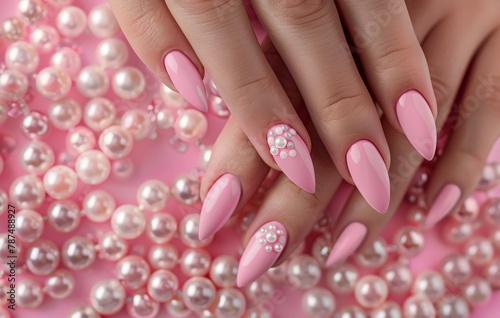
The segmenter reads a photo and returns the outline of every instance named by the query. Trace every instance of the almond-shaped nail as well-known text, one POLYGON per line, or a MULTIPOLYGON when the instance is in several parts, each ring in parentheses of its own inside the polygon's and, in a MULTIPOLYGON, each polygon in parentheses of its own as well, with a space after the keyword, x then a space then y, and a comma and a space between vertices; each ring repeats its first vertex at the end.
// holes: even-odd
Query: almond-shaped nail
POLYGON ((275 161, 282 171, 291 181, 304 190, 310 193, 315 193, 315 177, 313 163, 308 148, 301 138, 293 128, 283 124, 271 126, 268 132, 267 137, 267 142, 270 148, 270 152, 275 161))
POLYGON ((279 222, 275 221, 271 221, 260 227, 250 240, 241 258, 237 274, 237 286, 242 287, 247 285, 261 276, 274 264, 281 254, 285 247, 287 242, 287 233, 285 227, 279 222))
POLYGON ((328 258, 326 264, 329 267, 347 259, 351 254, 355 252, 357 248, 361 245, 367 233, 367 227, 361 223, 357 222, 353 222, 348 225, 342 232, 338 238, 332 249, 328 258))
POLYGON ((368 204, 379 213, 385 214, 389 206, 390 198, 390 184, 388 172, 384 161, 378 150, 371 142, 364 140, 360 140, 351 145, 347 153, 346 158, 347 165, 352 178, 356 186, 368 204))
POLYGON ((437 137, 436 124, 430 107, 426 100, 418 91, 411 90, 404 93, 397 102, 396 111, 399 122, 406 136, 415 149, 427 160, 431 160, 434 156, 436 148, 437 137))
POLYGON ((164 58, 164 65, 167 72, 175 87, 184 98, 191 104, 203 112, 207 112, 208 108, 207 94, 203 81, 197 69, 188 57, 186 57, 181 51, 174 50, 166 54, 164 58))
POLYGON ((449 214, 459 201, 461 194, 461 190, 457 185, 453 184, 448 184, 444 186, 435 199, 429 211, 425 224, 425 229, 430 229, 447 215, 449 214))
POLYGON ((218 178, 216 182, 212 186, 208 192, 203 204, 200 215, 199 230, 199 239, 204 240, 219 230, 224 225, 234 212, 239 202, 241 194, 241 185, 239 179, 235 176, 228 173, 218 178))

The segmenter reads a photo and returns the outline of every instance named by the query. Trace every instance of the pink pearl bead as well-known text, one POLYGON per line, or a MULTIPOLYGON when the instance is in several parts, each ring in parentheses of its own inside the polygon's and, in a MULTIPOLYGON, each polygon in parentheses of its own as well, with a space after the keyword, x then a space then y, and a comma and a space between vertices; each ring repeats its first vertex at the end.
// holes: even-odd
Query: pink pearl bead
POLYGON ((54 100, 59 100, 64 97, 68 94, 71 88, 72 83, 70 77, 66 71, 62 69, 54 67, 46 67, 39 72, 36 78, 36 85, 38 92, 48 99, 54 100))
POLYGON ((67 130, 72 128, 79 124, 82 118, 82 112, 79 103, 72 99, 68 99, 57 102, 51 105, 49 109, 49 118, 54 126, 59 129, 63 130, 67 130))
POLYGON ((127 307, 127 311, 131 318, 152 318, 156 317, 159 311, 160 307, 159 303, 151 298, 148 294, 144 293, 136 293, 128 297, 127 307))
POLYGON ((124 158, 117 160, 113 161, 112 166, 113 175, 118 178, 125 179, 131 177, 134 171, 134 165, 133 161, 128 158, 124 158))
MULTIPOLYGON (((78 306, 78 307, 71 311, 69 314, 68 318, 101 318, 101 315, 96 312, 91 306, 78 306)), ((53 1, 55 0, 50 0, 53 1)))
POLYGON ((367 316, 364 311, 363 309, 358 306, 348 306, 350 307, 345 307, 337 311, 336 315, 338 315, 338 317, 345 318, 367 318, 367 316))
POLYGON ((171 108, 182 109, 186 108, 189 104, 185 98, 182 95, 175 91, 171 90, 168 86, 164 85, 161 85, 160 90, 160 94, 162 99, 166 106, 171 108))
POLYGON ((143 210, 147 210, 153 212, 157 212, 163 209, 168 201, 169 195, 169 188, 162 182, 158 180, 148 180, 141 184, 137 192, 137 200, 139 204, 139 208, 143 210))
POLYGON ((33 209, 39 207, 45 199, 45 191, 43 185, 41 181, 38 177, 30 175, 26 175, 18 178, 14 180, 11 184, 9 192, 9 197, 14 205, 19 209, 33 209))
POLYGON ((458 296, 447 296, 439 301, 436 306, 437 311, 439 318, 468 318, 470 313, 469 309, 467 304, 463 298, 458 296))
POLYGON ((125 257, 117 263, 116 268, 117 278, 125 285, 129 288, 135 290, 145 285, 151 273, 150 268, 147 262, 143 258, 134 255, 130 255, 125 257))
POLYGON ((187 142, 192 142, 197 141, 204 137, 207 131, 208 127, 207 119, 204 114, 197 110, 193 109, 187 109, 182 112, 177 119, 174 124, 174 128, 176 133, 180 140, 187 142))
POLYGON ((414 256, 420 253, 423 248, 425 243, 423 233, 419 230, 415 228, 411 227, 404 227, 397 232, 394 240, 398 247, 398 252, 403 255, 414 256))
POLYGON ((112 261, 116 261, 124 257, 128 251, 128 244, 125 240, 120 238, 115 234, 111 232, 108 232, 101 237, 99 243, 99 249, 100 253, 99 256, 107 260, 112 261))
POLYGON ((221 97, 213 95, 209 97, 209 110, 211 113, 223 118, 225 118, 229 117, 230 113, 230 112, 227 106, 221 97))
POLYGON ((48 277, 45 282, 45 286, 46 292, 49 296, 55 299, 62 299, 66 298, 71 295, 75 288, 75 281, 73 276, 68 270, 59 269, 48 277))
POLYGON ((491 164, 486 164, 483 168, 481 179, 478 185, 478 189, 483 190, 488 190, 497 185, 498 183, 498 177, 496 172, 495 165, 491 164))
POLYGON ((491 286, 489 285, 487 281, 481 278, 473 278, 470 282, 465 285, 463 294, 465 298, 472 307, 478 307, 487 304, 491 300, 492 294, 491 286))
POLYGON ((25 75, 19 71, 8 69, 0 72, 0 99, 8 101, 17 101, 23 98, 26 93, 28 89, 28 81, 25 75))
POLYGON ((238 265, 238 261, 234 257, 227 255, 220 255, 213 260, 210 270, 210 278, 216 286, 224 288, 234 287, 236 284, 236 280, 238 265))
POLYGON ((86 97, 91 98, 97 97, 102 95, 106 93, 109 88, 109 79, 103 69, 98 66, 89 65, 81 69, 76 79, 76 86, 80 93, 86 97))
POLYGON ((27 22, 32 23, 36 22, 45 17, 47 13, 46 6, 42 1, 38 0, 20 0, 18 4, 18 12, 27 22))
POLYGON ((71 153, 76 154, 80 154, 86 151, 94 148, 96 144, 96 140, 94 135, 92 131, 87 128, 82 126, 78 126, 70 130, 67 136, 66 140, 66 144, 67 148, 71 153))
POLYGON ((120 159, 126 157, 131 151, 133 147, 134 143, 132 136, 128 131, 123 128, 119 126, 115 125, 107 128, 103 130, 99 138, 98 144, 100 148, 106 156, 110 159, 120 159))
POLYGON ((411 225, 419 227, 420 226, 424 225, 427 213, 424 208, 417 205, 413 205, 408 208, 407 215, 407 217, 410 222, 411 225))
POLYGON ((132 109, 125 112, 122 117, 120 122, 121 126, 127 130, 136 140, 140 140, 145 138, 150 132, 152 127, 152 123, 149 115, 146 111, 139 109, 132 109))
POLYGON ((471 223, 460 223, 451 218, 447 218, 449 219, 445 219, 443 229, 441 233, 445 241, 450 244, 461 244, 463 243, 472 236, 473 230, 471 223))
POLYGON ((201 311, 211 306, 215 299, 216 293, 215 288, 212 282, 208 279, 204 277, 192 277, 185 282, 182 290, 183 294, 183 300, 186 306, 190 309, 194 311, 201 311))
POLYGON ((114 38, 108 38, 100 42, 96 49, 96 55, 100 65, 106 68, 116 69, 122 66, 127 61, 129 54, 127 46, 124 42, 118 39, 114 38))
POLYGON ((246 311, 243 317, 246 318, 272 318, 271 313, 263 309, 255 308, 251 308, 246 311))
POLYGON ((156 115, 156 119, 155 121, 157 126, 162 129, 168 129, 172 127, 174 123, 175 119, 174 113, 169 109, 163 108, 158 111, 156 115))
MULTIPOLYGON (((331 245, 330 239, 328 239, 322 236, 320 236, 315 239, 311 249, 311 254, 318 262, 322 268, 326 268, 326 262, 328 257, 330 253, 332 244, 331 245)), ((319 226, 318 222, 315 226, 319 226)))
POLYGON ((431 318, 436 317, 436 312, 434 307, 432 303, 429 299, 422 295, 415 295, 406 299, 404 303, 404 310, 403 308, 405 318, 431 318))
POLYGON ((56 18, 56 24, 58 29, 62 35, 71 38, 75 38, 81 35, 85 29, 87 24, 87 17, 84 11, 78 7, 74 6, 69 6, 60 10, 56 18))
POLYGON ((471 278, 472 274, 472 269, 470 264, 468 260, 463 256, 459 254, 451 254, 442 260, 441 267, 441 271, 445 279, 454 285, 458 286, 467 282, 471 278))
POLYGON ((33 111, 24 118, 21 124, 21 128, 24 134, 30 138, 34 139, 45 136, 48 132, 49 128, 48 119, 45 115, 35 111, 33 111))
POLYGON ((21 240, 25 242, 31 243, 35 241, 40 238, 43 233, 44 229, 44 223, 43 219, 39 213, 32 210, 27 209, 17 212, 16 219, 16 231, 17 237, 21 240))
POLYGON ((273 284, 267 276, 262 276, 251 283, 246 288, 246 296, 254 303, 263 303, 269 300, 273 295, 275 289, 273 284))
POLYGON ((307 317, 331 317, 335 310, 336 304, 335 300, 332 294, 327 290, 323 288, 318 287, 308 290, 302 297, 302 308, 307 317))
POLYGON ((117 70, 113 76, 112 85, 113 90, 117 96, 123 99, 129 100, 138 98, 144 92, 146 84, 144 76, 142 72, 138 69, 134 67, 130 66, 126 66, 121 68, 117 70))
POLYGON ((200 181, 197 177, 190 174, 181 175, 175 180, 171 189, 171 192, 178 201, 187 205, 191 205, 199 200, 200 181))
POLYGON ((192 313, 190 309, 186 307, 186 306, 182 300, 175 297, 170 302, 165 305, 166 309, 168 313, 169 314, 173 317, 183 318, 188 316, 192 313))
POLYGON ((348 264, 342 264, 336 267, 335 267, 328 271, 326 279, 329 286, 335 294, 345 295, 346 294, 350 294, 354 289, 355 284, 358 279, 359 274, 356 268, 348 264))
POLYGON ((218 296, 215 305, 214 314, 215 312, 216 317, 225 318, 240 318, 245 310, 246 303, 245 298, 239 290, 235 289, 222 289, 218 292, 218 296))
POLYGON ((357 281, 355 286, 354 293, 356 299, 358 303, 364 307, 369 308, 375 308, 379 306, 385 302, 387 298, 388 294, 388 287, 386 282, 381 278, 377 276, 373 275, 368 275, 363 277, 357 281))
POLYGON ((292 257, 288 263, 287 272, 288 281, 296 288, 303 289, 308 289, 316 286, 321 278, 321 269, 318 262, 311 256, 303 254, 301 255, 297 255, 292 257))
POLYGON ((90 302, 93 308, 99 313, 105 315, 111 315, 116 313, 120 311, 124 305, 126 296, 125 290, 118 280, 114 279, 110 279, 99 282, 94 285, 90 293, 90 302))
POLYGON ((179 258, 179 254, 176 248, 172 245, 158 245, 156 246, 152 246, 149 251, 148 256, 148 260, 151 266, 155 269, 173 269, 177 264, 179 258))
POLYGON ((73 78, 78 74, 81 69, 82 63, 79 54, 72 49, 68 47, 63 47, 53 54, 51 58, 51 65, 54 67, 65 70, 69 75, 69 76, 73 78))
POLYGON ((478 266, 484 266, 491 262, 494 256, 494 249, 492 244, 487 238, 476 237, 468 243, 465 247, 465 253, 468 258, 473 265, 478 266))
POLYGON ((134 239, 140 236, 144 231, 146 224, 145 218, 143 213, 137 206, 126 204, 118 207, 114 212, 111 219, 111 226, 114 232, 120 237, 126 239, 134 239))
POLYGON ((59 251, 57 247, 53 242, 45 240, 38 240, 27 250, 26 259, 26 264, 28 268, 33 274, 38 275, 48 275, 54 271, 58 267, 60 259, 60 255, 59 251))
POLYGON ((116 207, 115 199, 108 193, 102 190, 96 190, 87 194, 84 199, 82 203, 82 210, 86 217, 93 222, 100 223, 104 222, 110 219, 112 214, 116 207))
POLYGON ((90 12, 88 18, 88 24, 89 28, 93 34, 97 37, 103 38, 112 36, 118 32, 120 28, 112 11, 110 7, 106 4, 102 4, 94 7, 90 12))
POLYGON ((362 252, 356 255, 356 260, 361 266, 369 268, 377 268, 381 266, 386 262, 388 257, 387 246, 386 242, 381 238, 376 240, 367 248, 362 252))
POLYGON ((25 28, 24 24, 20 19, 16 17, 12 17, 12 18, 5 19, 1 25, 0 26, 0 33, 2 33, 4 37, 11 41, 16 41, 20 39, 24 36, 25 32, 25 28))
POLYGON ((68 200, 58 201, 54 202, 48 207, 47 212, 48 221, 51 225, 56 231, 64 233, 68 233, 76 229, 80 222, 80 210, 75 202, 68 200))
POLYGON ((497 257, 486 267, 485 272, 485 276, 493 288, 500 288, 500 257, 497 257))
POLYGON ((195 213, 193 214, 189 214, 184 217, 181 222, 179 227, 180 237, 181 241, 189 247, 198 248, 204 247, 211 243, 213 236, 211 236, 204 241, 200 241, 198 237, 199 219, 199 214, 195 213))
POLYGON ((452 215, 458 222, 472 222, 477 219, 477 218, 479 214, 479 204, 477 201, 477 199, 472 196, 467 198, 466 198, 461 208, 453 212, 452 215))
POLYGON ((31 73, 35 71, 39 64, 39 57, 38 53, 34 47, 30 43, 21 41, 11 44, 7 49, 5 55, 5 62, 8 68, 27 74, 31 73))
POLYGON ((69 268, 73 270, 82 270, 87 268, 93 264, 95 260, 95 246, 89 239, 82 237, 77 237, 71 238, 65 242, 61 250, 63 263, 69 268))
POLYGON ((42 53, 48 53, 52 51, 59 45, 60 39, 59 33, 52 27, 47 25, 43 25, 36 28, 30 35, 30 43, 34 45, 34 47, 42 53))
POLYGON ((146 233, 150 239, 154 242, 158 244, 163 244, 168 242, 172 239, 176 232, 177 228, 177 222, 175 218, 171 214, 165 213, 158 213, 150 217, 148 224, 146 233))
POLYGON ((44 186, 46 191, 51 197, 59 200, 68 198, 75 192, 77 185, 78 179, 75 171, 68 167, 63 165, 58 165, 49 169, 45 174, 43 180, 44 186))
POLYGON ((439 273, 432 270, 428 270, 420 273, 416 278, 413 287, 413 294, 421 294, 427 297, 430 301, 435 301, 442 297, 446 291, 446 287, 443 278, 439 273))
POLYGON ((385 304, 371 312, 370 317, 371 318, 401 318, 403 317, 400 306, 396 303, 392 301, 389 301, 385 303, 385 304))
POLYGON ((278 266, 273 267, 268 270, 267 272, 267 276, 271 279, 276 282, 284 282, 287 276, 287 274, 288 262, 284 262, 278 266))
POLYGON ((147 285, 147 290, 150 296, 155 300, 159 302, 167 302, 171 300, 174 296, 179 286, 179 282, 177 276, 173 273, 169 271, 165 270, 159 270, 151 274, 150 278, 147 285))
POLYGON ((382 269, 381 275, 387 283, 391 293, 402 294, 406 292, 410 289, 413 279, 412 274, 408 266, 406 266, 398 262, 394 262, 389 264, 382 269))
POLYGON ((95 185, 103 183, 108 177, 110 173, 110 163, 108 158, 101 152, 97 150, 88 150, 81 154, 78 158, 75 164, 76 172, 78 176, 81 181, 87 184, 95 185))
POLYGON ((493 227, 500 228, 500 198, 491 198, 484 204, 481 211, 483 215, 483 217, 487 224, 493 227))
POLYGON ((182 255, 180 261, 180 267, 184 274, 188 276, 203 276, 208 273, 210 268, 211 258, 207 251, 203 250, 193 249, 187 249, 182 255))
POLYGON ((16 302, 19 307, 28 308, 35 308, 39 307, 42 303, 44 298, 44 294, 41 285, 37 282, 28 278, 23 279, 25 280, 20 281, 17 285, 17 295, 16 302))

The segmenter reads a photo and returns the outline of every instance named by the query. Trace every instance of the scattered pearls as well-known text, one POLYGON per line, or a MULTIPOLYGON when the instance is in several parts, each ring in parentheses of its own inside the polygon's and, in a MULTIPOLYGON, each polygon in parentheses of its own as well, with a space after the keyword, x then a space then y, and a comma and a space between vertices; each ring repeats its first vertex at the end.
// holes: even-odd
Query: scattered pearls
POLYGON ((114 212, 111 219, 111 226, 115 233, 120 237, 126 239, 133 239, 139 237, 143 233, 146 226, 145 218, 143 212, 136 206, 128 204, 125 204, 118 207, 114 212))
POLYGON ((188 174, 184 175, 181 175, 175 180, 171 189, 171 192, 178 201, 187 205, 191 205, 199 200, 200 183, 199 179, 192 175, 188 174))
POLYGON ((66 140, 66 146, 69 151, 74 154, 80 154, 94 148, 96 144, 96 140, 94 135, 92 131, 87 128, 83 126, 79 126, 70 130, 67 135, 66 140))
POLYGON ((114 279, 109 279, 97 283, 93 287, 90 293, 90 302, 93 308, 99 313, 105 315, 111 315, 116 313, 120 311, 124 305, 126 296, 125 290, 118 280, 114 279))
POLYGON ((15 41, 19 40, 24 36, 25 32, 25 28, 24 24, 20 19, 16 17, 12 17, 5 20, 3 22, 0 26, 0 33, 9 40, 11 41, 15 41))
POLYGON ((87 66, 81 69, 76 79, 76 86, 80 93, 85 97, 92 98, 101 96, 106 93, 109 87, 109 80, 104 70, 97 66, 87 66))
POLYGON ((23 98, 26 93, 28 89, 28 80, 24 74, 16 70, 12 69, 0 71, 0 99, 8 101, 17 101, 23 98))
POLYGON ((32 111, 29 115, 25 116, 21 124, 21 129, 25 135, 30 138, 34 139, 45 136, 48 132, 49 128, 47 116, 36 111, 32 111))
POLYGON ((54 271, 58 267, 60 259, 59 251, 56 245, 50 241, 46 240, 38 240, 27 250, 26 257, 26 264, 29 270, 34 274, 43 276, 48 275, 54 271))
POLYGON ((58 165, 49 169, 45 174, 43 179, 43 183, 46 191, 48 195, 54 198, 59 200, 68 198, 75 192, 77 185, 77 175, 74 170, 66 166, 62 165, 58 165))
POLYGON ((99 43, 96 49, 96 55, 99 62, 102 67, 114 69, 120 68, 127 61, 129 54, 127 46, 124 42, 118 39, 114 38, 105 39, 99 43))
POLYGON ((395 241, 398 247, 398 250, 401 254, 406 255, 414 256, 420 253, 424 246, 425 240, 424 242, 424 237, 423 233, 419 230, 415 228, 411 227, 404 227, 396 233, 395 241))
POLYGON ((90 12, 88 18, 88 24, 89 28, 93 34, 97 37, 103 38, 112 36, 118 32, 120 28, 112 11, 108 4, 102 4, 94 7, 90 12))
POLYGON ((82 153, 78 158, 75 164, 76 173, 81 181, 87 184, 96 185, 101 183, 105 181, 108 177, 111 169, 109 159, 101 152, 97 150, 89 150, 82 153))
POLYGON ((175 117, 173 113, 170 109, 162 108, 156 114, 156 118, 155 122, 158 127, 162 129, 168 129, 172 127, 174 123, 175 119, 175 117))
POLYGON ((179 282, 177 276, 173 273, 167 270, 159 270, 153 273, 152 273, 148 281, 147 290, 150 296, 155 300, 159 302, 167 302, 172 300, 179 287, 179 282))
POLYGON ((73 78, 78 74, 81 69, 82 63, 81 59, 77 52, 72 49, 68 47, 62 47, 56 52, 52 56, 50 61, 52 66, 66 71, 69 76, 73 78))
POLYGON ((172 245, 157 245, 151 247, 148 254, 148 260, 150 264, 153 269, 172 269, 178 264, 179 254, 176 248, 172 245))
POLYGON ((42 1, 38 0, 20 0, 18 4, 18 12, 21 16, 25 20, 30 23, 34 23, 45 17, 47 13, 46 6, 42 1))
POLYGON ((134 67, 129 66, 123 67, 117 70, 113 76, 112 83, 112 87, 115 94, 121 98, 126 100, 135 99, 142 95, 145 89, 145 79, 143 73, 138 69, 134 67))
POLYGON ((99 241, 99 256, 107 260, 112 261, 116 261, 124 257, 128 251, 128 243, 123 239, 122 239, 112 232, 108 232, 101 237, 99 241))
POLYGON ((110 159, 120 159, 126 157, 131 151, 133 147, 133 139, 131 134, 126 130, 123 127, 115 125, 107 128, 103 130, 99 138, 99 146, 103 153, 110 159))
POLYGON ((491 286, 489 285, 487 281, 481 278, 474 278, 464 286, 464 296, 467 301, 471 306, 476 307, 483 305, 487 303, 491 300, 492 294, 491 286))
POLYGON ((86 125, 91 129, 98 132, 110 126, 114 122, 116 115, 116 110, 114 104, 106 98, 93 98, 85 105, 83 113, 83 120, 86 125))
POLYGON ((218 291, 214 312, 217 317, 232 318, 236 318, 241 317, 245 309, 245 305, 246 303, 245 298, 239 290, 235 289, 222 289, 218 291))
POLYGON ((364 307, 372 309, 378 307, 383 304, 386 300, 389 292, 387 283, 381 278, 377 276, 373 275, 368 275, 363 277, 356 282, 354 295, 358 303, 364 307))
POLYGON ((185 98, 180 94, 178 92, 174 91, 167 86, 161 83, 160 88, 160 94, 163 101, 167 107, 178 109, 182 109, 186 108, 189 104, 185 98))
POLYGON ((188 109, 183 111, 178 117, 174 124, 174 128, 177 135, 180 140, 187 142, 193 142, 199 140, 204 137, 207 131, 208 127, 207 119, 203 113, 197 110, 193 109, 188 109))
POLYGON ((48 53, 54 50, 56 46, 58 46, 60 41, 60 37, 56 29, 52 27, 47 25, 43 25, 38 27, 31 32, 29 39, 31 44, 41 53, 48 53))
POLYGON ((59 269, 48 277, 45 282, 45 288, 46 292, 51 298, 58 299, 62 299, 66 298, 71 295, 75 288, 75 281, 73 275, 68 271, 63 269, 59 269))
POLYGON ((495 255, 493 245, 487 238, 477 237, 472 240, 466 244, 465 249, 465 253, 468 258, 473 265, 478 266, 484 266, 490 263, 493 259, 495 255))
POLYGON ((9 197, 12 202, 17 208, 22 209, 33 209, 39 207, 45 199, 45 190, 43 186, 42 182, 38 177, 30 175, 26 175, 18 178, 14 180, 11 184, 9 192, 9 197))
POLYGON ((470 313, 468 306, 464 299, 458 296, 448 296, 443 298, 437 303, 436 308, 437 313, 440 318, 468 318, 470 313))
POLYGON ((246 291, 247 296, 252 302, 257 303, 262 303, 268 301, 272 296, 275 289, 273 284, 266 275, 261 277, 252 282, 247 286, 246 291))
POLYGON ((83 200, 82 205, 82 211, 88 219, 93 222, 100 223, 104 222, 110 219, 112 214, 114 211, 116 206, 114 198, 108 193, 102 190, 96 190, 87 194, 83 200))
POLYGON ((18 238, 24 242, 31 243, 35 241, 40 238, 43 233, 44 227, 44 223, 43 219, 39 213, 33 210, 25 209, 17 212, 16 219, 16 233, 18 238))
POLYGON ((410 289, 413 279, 412 274, 409 267, 397 262, 388 264, 382 271, 381 275, 385 280, 388 284, 389 290, 392 293, 402 294, 406 292, 410 289))
POLYGON ((147 262, 143 258, 133 255, 129 255, 131 256, 127 256, 118 262, 116 266, 116 270, 118 279, 123 282, 124 285, 131 289, 135 290, 145 285, 149 277, 150 273, 150 268, 147 262))
POLYGON ((344 295, 349 294, 353 292, 356 281, 358 280, 359 274, 356 268, 351 265, 347 264, 341 264, 337 267, 332 268, 328 273, 326 277, 328 285, 332 290, 336 294, 344 295))
MULTIPOLYGON (((96 312, 91 306, 78 306, 78 307, 71 311, 69 314, 68 318, 101 318, 101 315, 96 312)), ((50 0, 53 1, 55 0, 50 0)))
POLYGON ((35 71, 39 64, 39 57, 38 53, 33 45, 27 42, 22 41, 18 41, 10 45, 7 49, 5 55, 5 62, 8 68, 18 71, 25 74, 29 74, 35 71))
POLYGON ((87 25, 87 17, 84 11, 78 7, 74 6, 67 6, 60 10, 56 18, 56 24, 59 31, 62 35, 71 38, 75 38, 81 35, 85 29, 87 25))
POLYGON ((20 307, 27 308, 35 308, 39 307, 42 303, 44 299, 44 294, 41 285, 32 279, 26 278, 22 280, 17 284, 17 295, 16 302, 20 307))
POLYGON ((82 270, 87 268, 94 263, 95 259, 95 247, 93 243, 89 240, 87 238, 75 236, 66 241, 63 246, 61 250, 63 263, 69 268, 73 270, 82 270))
POLYGON ((194 311, 201 311, 211 306, 215 299, 216 293, 215 288, 212 282, 208 279, 204 277, 192 277, 185 282, 182 291, 182 296, 186 307, 194 311))
POLYGON ((146 233, 150 239, 154 242, 158 244, 163 244, 168 242, 172 239, 176 232, 177 228, 177 222, 175 218, 171 214, 165 213, 157 213, 150 218, 148 222, 147 227, 146 233))
POLYGON ((236 285, 236 280, 238 265, 238 261, 234 257, 227 255, 220 255, 213 260, 210 270, 210 278, 216 286, 224 288, 233 287, 236 285))
POLYGON ((387 250, 387 246, 384 240, 380 238, 374 241, 370 246, 360 253, 356 255, 356 260, 361 266, 371 268, 377 268, 383 265, 387 261, 388 255, 387 250))
POLYGON ((183 218, 179 226, 180 236, 181 241, 188 246, 194 248, 200 248, 208 245, 212 240, 214 236, 211 236, 205 240, 200 241, 198 237, 199 220, 199 216, 198 212, 193 214, 189 214, 183 218))
POLYGON ((323 318, 331 317, 334 312, 336 305, 335 299, 331 293, 327 290, 323 288, 318 287, 309 290, 303 295, 302 300, 302 308, 307 317, 316 318, 323 318))
POLYGON ((446 290, 445 283, 442 276, 437 272, 430 270, 420 273, 416 278, 413 287, 413 294, 421 294, 427 297, 430 301, 435 301, 441 298, 444 294, 446 290))
POLYGON ((470 263, 465 257, 458 254, 451 254, 443 259, 441 266, 441 271, 446 281, 456 286, 461 285, 465 283, 471 278, 472 274, 472 268, 470 263))
POLYGON ((52 104, 49 108, 48 116, 51 122, 57 129, 66 130, 70 129, 74 127, 79 124, 82 118, 82 111, 79 103, 72 99, 67 99, 52 104))
POLYGON ((47 211, 47 215, 48 221, 51 225, 56 231, 64 233, 68 233, 76 229, 80 222, 80 211, 76 203, 70 200, 66 200, 62 201, 58 201, 54 202, 48 207, 47 211))
POLYGON ((406 318, 429 318, 436 317, 436 311, 431 301, 423 295, 418 294, 410 297, 405 300, 403 307, 403 316, 406 318))
POLYGON ((184 274, 188 276, 203 276, 207 274, 210 268, 211 258, 210 254, 204 250, 192 249, 187 249, 182 255, 180 261, 180 267, 184 274))
POLYGON ((308 289, 313 287, 317 285, 321 278, 321 269, 317 260, 312 257, 308 255, 303 254, 301 255, 297 255, 292 257, 289 262, 287 268, 287 273, 288 281, 295 287, 301 289, 308 289))
POLYGON ((128 314, 132 317, 137 318, 152 318, 156 317, 160 309, 160 304, 155 300, 151 296, 144 292, 137 292, 127 298, 127 306, 126 306, 128 314))

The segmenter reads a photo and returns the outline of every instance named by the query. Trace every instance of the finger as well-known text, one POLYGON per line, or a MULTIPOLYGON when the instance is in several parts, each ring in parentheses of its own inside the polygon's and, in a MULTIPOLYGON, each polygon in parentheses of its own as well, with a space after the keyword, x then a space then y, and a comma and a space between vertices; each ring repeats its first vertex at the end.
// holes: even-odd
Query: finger
POLYGON ((398 130, 402 130, 415 148, 425 159, 430 160, 434 157, 437 138, 435 119, 437 112, 437 108, 426 60, 413 28, 404 0, 381 1, 375 0, 363 0, 359 1, 339 0, 336 2, 342 12, 344 21, 355 44, 356 51, 359 55, 367 81, 376 100, 383 110, 385 118, 398 130))
POLYGON ((493 145, 500 135, 500 126, 498 122, 500 117, 500 61, 497 57, 500 49, 500 30, 489 38, 476 56, 468 76, 466 86, 463 94, 460 98, 456 120, 452 135, 447 145, 443 155, 439 160, 426 191, 430 210, 425 224, 427 228, 431 228, 455 208, 471 193, 478 183, 488 155, 493 145))
POLYGON ((346 42, 335 5, 332 1, 277 1, 255 0, 253 4, 258 15, 268 31, 270 37, 283 58, 301 92, 315 126, 337 169, 346 180, 353 182, 372 206, 381 213, 385 213, 389 199, 389 180, 387 174, 387 167, 389 163, 388 149, 377 112, 350 53, 346 51, 346 42))
POLYGON ((314 172, 308 146, 310 143, 308 134, 281 85, 265 57, 252 29, 242 2, 238 0, 216 1, 198 0, 194 1, 166 0, 169 9, 213 79, 232 114, 256 149, 263 160, 272 168, 280 169, 297 185, 306 191, 313 192, 315 187, 314 172))
POLYGON ((136 53, 146 65, 160 80, 171 88, 177 90, 194 106, 201 110, 206 112, 208 108, 206 93, 203 83, 203 68, 192 48, 173 18, 164 2, 160 0, 143 1, 139 0, 108 0, 125 35, 136 53))

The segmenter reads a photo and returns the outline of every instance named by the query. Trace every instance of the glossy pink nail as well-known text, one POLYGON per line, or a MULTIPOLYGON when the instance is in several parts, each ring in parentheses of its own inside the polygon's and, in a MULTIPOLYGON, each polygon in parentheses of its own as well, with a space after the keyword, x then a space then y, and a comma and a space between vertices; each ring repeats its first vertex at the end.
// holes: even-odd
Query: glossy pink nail
POLYGON ((427 160, 431 160, 434 156, 436 148, 437 136, 435 120, 431 110, 427 102, 419 92, 414 90, 410 90, 402 95, 397 102, 396 111, 399 122, 406 136, 415 149, 427 160))
POLYGON ((357 248, 361 245, 367 233, 367 229, 366 226, 358 222, 353 222, 346 227, 338 238, 332 249, 328 258, 326 264, 329 267, 342 261, 346 260, 351 254, 355 252, 357 248))
POLYGON ((200 215, 199 232, 199 239, 204 240, 219 230, 224 225, 234 212, 240 199, 241 193, 241 185, 239 179, 235 176, 231 174, 224 174, 223 176, 219 177, 209 190, 203 204, 200 215))
POLYGON ((314 169, 311 157, 306 145, 294 129, 284 124, 279 124, 271 127, 268 132, 267 137, 267 141, 270 148, 270 152, 275 161, 282 171, 291 181, 304 190, 310 193, 315 193, 315 178, 314 169))
POLYGON ((265 273, 274 264, 281 254, 285 247, 287 242, 287 233, 285 228, 280 222, 272 221, 263 225, 251 238, 241 258, 237 274, 237 286, 242 287, 250 283, 258 278, 265 273))
POLYGON ((182 52, 175 50, 166 54, 164 60, 164 66, 174 85, 179 92, 187 101, 200 110, 207 113, 208 108, 207 95, 203 81, 198 71, 192 62, 182 52))
POLYGON ((388 172, 384 161, 377 149, 371 142, 365 140, 361 140, 351 145, 347 153, 346 158, 347 165, 352 178, 356 186, 369 205, 379 213, 386 213, 390 202, 390 185, 388 172))
POLYGON ((435 199, 429 211, 425 224, 425 228, 430 229, 452 211, 452 210, 458 202, 460 198, 461 194, 461 190, 457 185, 453 184, 448 184, 444 186, 435 199))

